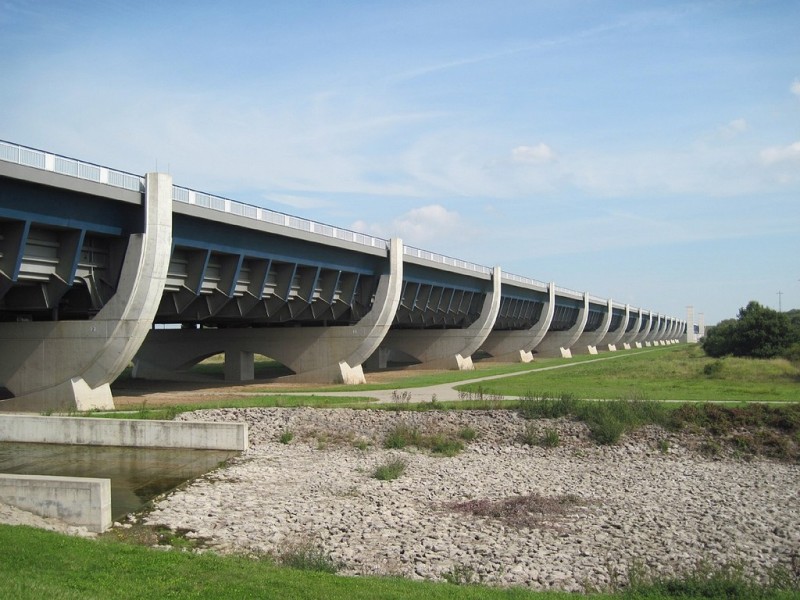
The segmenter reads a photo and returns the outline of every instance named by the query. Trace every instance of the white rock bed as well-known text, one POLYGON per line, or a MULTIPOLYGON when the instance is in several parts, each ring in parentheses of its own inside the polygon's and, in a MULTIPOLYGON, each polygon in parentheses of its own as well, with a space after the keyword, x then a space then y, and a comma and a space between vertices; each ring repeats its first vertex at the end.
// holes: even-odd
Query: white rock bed
POLYGON ((698 441, 649 428, 609 448, 593 445, 583 424, 564 421, 537 421, 537 427, 558 429, 562 445, 548 449, 523 445, 517 439, 527 423, 511 411, 399 413, 382 411, 301 409, 227 409, 181 414, 183 420, 248 421, 251 449, 239 459, 159 501, 146 522, 190 531, 218 553, 278 554, 295 545, 313 544, 343 565, 343 574, 385 574, 434 579, 458 569, 487 584, 576 591, 607 586, 613 573, 623 582, 631 565, 640 564, 652 572, 667 573, 691 569, 700 559, 714 564, 739 563, 758 575, 777 565, 787 565, 800 548, 800 466, 764 460, 708 459, 691 448, 698 441), (444 504, 478 498, 499 499, 528 493, 554 497, 572 494, 586 502, 541 527, 518 529, 492 519, 456 513, 444 504), (428 431, 456 431, 469 424, 479 435, 453 458, 431 456, 423 451, 382 449, 385 433, 401 422, 428 431), (405 474, 393 481, 378 481, 371 476, 375 467, 399 456, 408 462, 405 474), (295 434, 291 444, 280 444, 276 438, 286 429, 295 434), (669 440, 668 453, 658 451, 658 440, 669 440), (363 451, 354 445, 361 439, 373 444, 363 451))

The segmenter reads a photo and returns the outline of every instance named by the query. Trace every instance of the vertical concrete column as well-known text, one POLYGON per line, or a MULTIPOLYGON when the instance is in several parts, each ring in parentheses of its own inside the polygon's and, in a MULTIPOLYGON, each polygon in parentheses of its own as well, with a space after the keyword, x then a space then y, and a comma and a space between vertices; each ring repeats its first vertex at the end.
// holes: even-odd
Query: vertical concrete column
POLYGON ((172 178, 167 174, 151 173, 146 176, 146 187, 143 200, 144 232, 130 235, 116 293, 91 321, 65 321, 0 324, 0 378, 15 397, 0 403, 0 409, 30 411, 74 409, 113 408, 113 401, 109 385, 130 362, 149 330, 158 307, 166 279, 172 241, 172 178))
POLYGON ((705 326, 704 313, 699 313, 698 322, 698 332, 697 336, 698 340, 704 338, 705 334, 705 326))
POLYGON ((695 332, 695 322, 694 309, 692 305, 687 306, 686 333, 686 342, 692 344, 697 343, 697 336, 695 332))

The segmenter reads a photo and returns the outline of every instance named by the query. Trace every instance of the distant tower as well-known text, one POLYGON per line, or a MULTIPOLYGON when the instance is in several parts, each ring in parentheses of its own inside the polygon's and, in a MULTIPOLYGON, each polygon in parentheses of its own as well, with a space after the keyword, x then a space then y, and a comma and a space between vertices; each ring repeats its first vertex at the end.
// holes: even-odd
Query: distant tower
POLYGON ((687 306, 686 334, 686 343, 696 343, 697 339, 694 328, 694 311, 693 306, 687 306))
POLYGON ((704 337, 705 333, 704 313, 699 313, 698 323, 698 338, 702 339, 704 337))

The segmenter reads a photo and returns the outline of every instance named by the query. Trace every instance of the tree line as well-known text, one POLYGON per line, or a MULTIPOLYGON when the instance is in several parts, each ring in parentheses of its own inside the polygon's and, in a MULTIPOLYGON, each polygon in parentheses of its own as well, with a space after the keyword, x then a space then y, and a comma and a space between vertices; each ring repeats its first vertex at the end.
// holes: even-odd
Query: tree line
POLYGON ((800 310, 795 309, 787 312, 779 312, 764 306, 755 301, 751 301, 744 307, 740 309, 737 318, 725 320, 708 329, 702 343, 703 349, 709 356, 718 357, 730 355, 743 357, 764 358, 784 357, 794 360, 800 360, 800 310))

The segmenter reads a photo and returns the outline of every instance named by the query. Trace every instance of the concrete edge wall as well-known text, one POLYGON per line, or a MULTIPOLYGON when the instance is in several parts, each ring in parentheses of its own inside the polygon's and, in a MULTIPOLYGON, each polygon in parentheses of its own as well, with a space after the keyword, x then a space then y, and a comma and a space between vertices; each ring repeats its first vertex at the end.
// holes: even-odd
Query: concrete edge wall
POLYGON ((245 451, 248 447, 248 431, 246 423, 220 423, 91 418, 18 415, 0 415, 0 441, 11 442, 46 443, 85 445, 143 447, 164 448, 182 448, 245 451))
POLYGON ((5 474, 0 474, 0 501, 7 504, 46 518, 57 518, 68 524, 83 527, 93 532, 101 533, 111 526, 111 480, 106 478, 93 478, 5 474))

